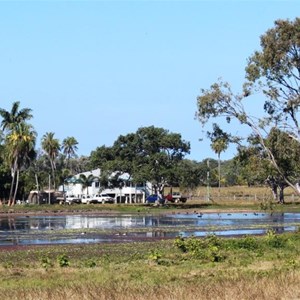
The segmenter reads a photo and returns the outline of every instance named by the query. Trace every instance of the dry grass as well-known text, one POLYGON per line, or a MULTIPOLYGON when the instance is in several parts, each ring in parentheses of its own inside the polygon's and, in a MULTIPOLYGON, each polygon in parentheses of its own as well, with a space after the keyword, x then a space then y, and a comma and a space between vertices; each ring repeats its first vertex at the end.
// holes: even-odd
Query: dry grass
POLYGON ((17 290, 1 291, 1 299, 20 300, 37 300, 41 299, 56 300, 64 300, 68 299, 77 300, 92 300, 96 299, 101 300, 135 300, 168 300, 179 299, 183 300, 210 299, 226 299, 230 300, 235 299, 252 299, 268 300, 285 299, 300 299, 300 273, 291 271, 271 278, 258 276, 242 278, 233 277, 219 280, 203 278, 194 278, 178 283, 160 283, 155 286, 143 285, 133 286, 129 283, 124 281, 115 282, 113 277, 112 281, 104 286, 100 284, 87 282, 83 285, 70 284, 65 287, 63 283, 54 289, 50 288, 43 289, 39 288, 32 288, 29 290, 25 288, 21 288, 17 290))
MULTIPOLYGON (((207 187, 200 187, 193 191, 192 195, 191 200, 200 203, 212 203, 222 205, 224 204, 229 205, 234 205, 241 206, 248 205, 259 204, 263 202, 274 202, 270 188, 266 187, 259 187, 237 186, 231 187, 221 187, 220 190, 216 187, 211 187, 208 191, 207 187), (208 202, 208 195, 210 200, 208 202)), ((286 203, 297 203, 300 201, 300 197, 289 187, 285 189, 284 197, 286 203)))

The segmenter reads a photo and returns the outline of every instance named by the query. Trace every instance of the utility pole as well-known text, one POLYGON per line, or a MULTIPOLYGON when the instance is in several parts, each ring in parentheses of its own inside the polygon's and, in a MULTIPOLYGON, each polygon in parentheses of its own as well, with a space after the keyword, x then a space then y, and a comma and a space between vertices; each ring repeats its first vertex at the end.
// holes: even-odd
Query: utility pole
POLYGON ((210 201, 210 162, 208 158, 207 160, 207 165, 208 169, 207 174, 207 200, 210 201))

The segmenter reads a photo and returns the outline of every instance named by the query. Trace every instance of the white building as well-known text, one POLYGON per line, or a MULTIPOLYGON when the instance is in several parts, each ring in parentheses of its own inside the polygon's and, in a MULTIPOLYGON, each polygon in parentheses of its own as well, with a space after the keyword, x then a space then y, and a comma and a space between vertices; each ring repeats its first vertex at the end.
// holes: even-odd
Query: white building
POLYGON ((64 187, 60 187, 60 190, 62 190, 67 194, 65 195, 80 197, 83 195, 107 194, 111 197, 115 199, 115 203, 144 203, 147 196, 151 193, 152 187, 151 183, 147 183, 143 186, 136 186, 132 184, 129 180, 129 175, 125 173, 122 177, 127 185, 121 188, 105 189, 101 188, 99 180, 101 173, 101 169, 97 169, 90 171, 81 173, 76 175, 65 183, 64 187), (94 178, 90 186, 84 188, 81 183, 77 181, 82 173, 88 178, 91 174, 94 178))

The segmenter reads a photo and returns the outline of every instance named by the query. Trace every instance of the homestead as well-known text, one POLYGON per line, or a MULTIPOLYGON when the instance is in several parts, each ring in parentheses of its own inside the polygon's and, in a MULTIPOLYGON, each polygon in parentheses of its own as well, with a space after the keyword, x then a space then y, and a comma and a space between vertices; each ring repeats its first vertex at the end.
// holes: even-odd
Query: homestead
POLYGON ((66 196, 74 196, 80 198, 87 195, 106 194, 115 199, 115 203, 144 203, 147 195, 151 194, 152 187, 151 183, 147 183, 142 186, 138 186, 133 184, 130 180, 128 174, 124 174, 121 176, 122 182, 125 184, 120 187, 108 189, 101 186, 99 179, 101 174, 100 168, 93 170, 74 175, 73 177, 66 180, 64 185, 60 186, 59 190, 65 193, 66 196), (83 174, 87 178, 91 178, 91 181, 86 186, 80 182, 80 175, 83 174))

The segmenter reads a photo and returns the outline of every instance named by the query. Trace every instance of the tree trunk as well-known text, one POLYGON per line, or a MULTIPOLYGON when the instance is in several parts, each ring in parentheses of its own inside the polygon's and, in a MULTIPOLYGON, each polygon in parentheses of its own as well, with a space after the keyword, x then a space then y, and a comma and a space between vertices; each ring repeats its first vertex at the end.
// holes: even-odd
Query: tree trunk
POLYGON ((274 201, 278 201, 278 184, 273 176, 268 176, 267 181, 266 179, 266 183, 270 186, 274 201))
POLYGON ((10 206, 12 205, 14 201, 13 200, 14 188, 15 182, 15 178, 17 167, 17 158, 15 158, 15 160, 11 169, 11 174, 12 178, 10 190, 8 204, 10 206))
POLYGON ((13 199, 12 205, 14 205, 16 201, 16 197, 18 188, 19 178, 19 170, 17 170, 16 173, 17 175, 15 189, 13 199))
POLYGON ((15 180, 15 174, 13 171, 12 176, 12 178, 10 190, 8 202, 8 206, 11 206, 13 201, 12 202, 13 192, 13 188, 15 180))
POLYGON ((281 187, 280 185, 279 197, 279 201, 277 201, 281 204, 284 204, 284 187, 281 187))
POLYGON ((220 158, 220 153, 218 153, 218 193, 219 195, 218 195, 220 198, 220 193, 221 181, 221 173, 220 158))
POLYGON ((39 184, 37 174, 35 174, 35 177, 37 190, 39 193, 39 184))
POLYGON ((54 190, 56 189, 55 178, 55 165, 54 161, 50 158, 50 161, 52 173, 52 181, 53 179, 52 185, 54 190))

